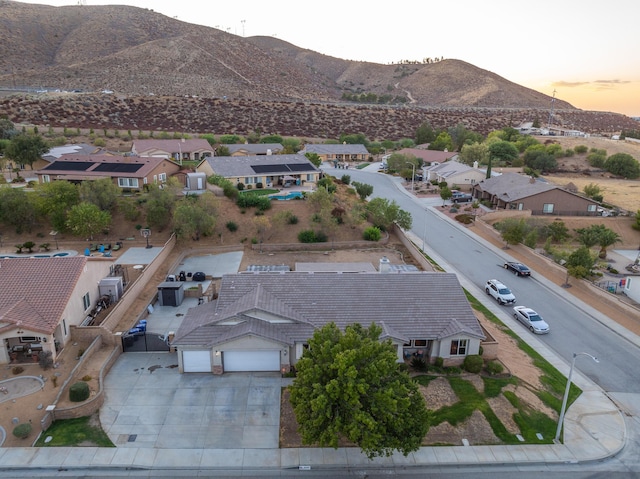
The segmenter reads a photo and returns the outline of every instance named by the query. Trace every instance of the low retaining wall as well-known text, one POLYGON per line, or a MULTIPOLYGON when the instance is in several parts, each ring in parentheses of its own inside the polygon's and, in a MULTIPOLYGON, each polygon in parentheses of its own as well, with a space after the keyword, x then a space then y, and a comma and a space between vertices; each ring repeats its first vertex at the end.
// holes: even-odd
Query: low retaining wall
POLYGON ((420 266, 424 271, 433 271, 434 267, 426 258, 420 249, 408 238, 403 230, 396 225, 394 225, 394 233, 398 238, 403 245, 409 252, 413 258, 420 266))
POLYGON ((371 248, 378 245, 387 245, 389 241, 389 236, 388 233, 385 237, 376 242, 363 240, 361 241, 335 242, 329 241, 321 243, 295 243, 273 244, 266 243, 260 244, 252 244, 251 246, 252 250, 263 251, 300 251, 307 250, 318 251, 346 249, 371 248))

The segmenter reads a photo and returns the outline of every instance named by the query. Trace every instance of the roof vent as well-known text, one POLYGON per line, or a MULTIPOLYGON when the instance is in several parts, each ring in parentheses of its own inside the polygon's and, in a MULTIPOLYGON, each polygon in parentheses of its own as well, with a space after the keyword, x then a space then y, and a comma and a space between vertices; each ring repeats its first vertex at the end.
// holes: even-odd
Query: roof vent
POLYGON ((384 256, 380 259, 379 266, 379 272, 382 273, 389 273, 391 268, 390 267, 390 263, 389 259, 385 256, 384 256))

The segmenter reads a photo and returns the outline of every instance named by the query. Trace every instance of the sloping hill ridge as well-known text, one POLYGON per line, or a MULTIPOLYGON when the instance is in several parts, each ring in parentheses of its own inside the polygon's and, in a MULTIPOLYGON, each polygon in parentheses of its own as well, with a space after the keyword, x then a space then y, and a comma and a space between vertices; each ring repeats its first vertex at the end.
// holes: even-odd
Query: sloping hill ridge
MULTIPOLYGON (((24 87, 33 89, 99 91, 107 89, 126 96, 149 95, 191 96, 262 100, 340 101, 343 92, 355 93, 366 92, 404 97, 414 106, 456 107, 548 108, 551 101, 549 96, 518 85, 492 73, 459 60, 448 60, 427 64, 385 65, 339 59, 301 48, 273 37, 241 37, 213 28, 185 23, 147 9, 125 6, 91 6, 83 5, 55 7, 0 0, 0 88, 24 87)), ((558 100, 555 107, 569 109, 572 105, 558 100)))

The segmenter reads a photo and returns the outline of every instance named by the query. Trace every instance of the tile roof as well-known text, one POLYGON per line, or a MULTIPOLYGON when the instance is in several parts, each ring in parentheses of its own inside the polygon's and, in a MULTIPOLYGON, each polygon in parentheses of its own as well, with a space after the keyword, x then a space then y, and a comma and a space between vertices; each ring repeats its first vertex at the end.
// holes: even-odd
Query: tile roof
POLYGON ((315 153, 319 155, 330 154, 355 154, 368 155, 369 153, 365 146, 361 144, 306 144, 300 153, 315 153))
POLYGON ((18 326, 36 332, 52 334, 57 326, 86 265, 87 258, 83 256, 72 257, 28 258, 0 258, 0 330, 18 326))
POLYGON ((214 173, 226 177, 277 176, 282 175, 316 173, 319 171, 304 155, 298 154, 285 154, 283 155, 225 156, 208 157, 203 160, 209 164, 214 173), (257 172, 266 167, 272 167, 269 172, 257 172), (288 165, 301 165, 296 167, 294 172, 288 165))
POLYGON ((437 162, 441 163, 458 156, 458 152, 448 152, 436 150, 429 150, 421 148, 405 148, 397 151, 397 153, 404 155, 411 155, 417 158, 419 158, 428 163, 437 162))
POLYGON ((343 330, 348 324, 357 323, 367 326, 373 322, 383 326, 384 335, 402 340, 413 338, 440 339, 459 333, 485 338, 481 328, 455 274, 426 272, 411 274, 289 272, 285 273, 244 273, 223 275, 217 301, 189 309, 177 333, 174 345, 210 347, 225 342, 242 330, 238 325, 251 319, 251 333, 283 341, 304 341, 312 335, 314 330, 332 321, 343 330))
POLYGON ((229 151, 232 154, 239 151, 246 151, 250 154, 257 155, 259 154, 264 155, 271 151, 272 153, 276 153, 284 149, 283 145, 276 143, 258 143, 256 144, 226 144, 224 145, 229 151))
POLYGON ((134 140, 132 146, 132 151, 136 152, 139 154, 155 149, 165 151, 171 153, 189 153, 197 151, 208 151, 212 152, 213 148, 207 140, 203 139, 146 139, 142 140, 134 140))
POLYGON ((532 181, 531 177, 522 175, 515 173, 504 173, 504 174, 483 180, 475 185, 474 189, 486 192, 505 202, 510 202, 535 195, 544 192, 558 188, 557 186, 542 182, 536 180, 532 181))

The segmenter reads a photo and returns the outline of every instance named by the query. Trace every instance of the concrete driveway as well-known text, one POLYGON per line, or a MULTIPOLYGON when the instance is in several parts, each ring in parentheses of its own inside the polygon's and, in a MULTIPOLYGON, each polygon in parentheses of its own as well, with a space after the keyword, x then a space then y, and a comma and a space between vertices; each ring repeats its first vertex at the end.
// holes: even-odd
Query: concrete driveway
POLYGON ((178 363, 176 353, 123 353, 112 368, 105 382, 105 402, 100 411, 100 420, 103 428, 117 447, 154 448, 275 449, 279 448, 279 429, 281 388, 289 384, 291 379, 282 379, 279 373, 235 373, 218 376, 207 374, 179 374, 177 367, 178 363))

